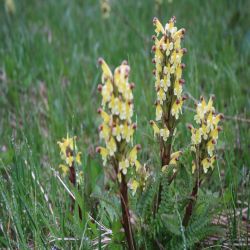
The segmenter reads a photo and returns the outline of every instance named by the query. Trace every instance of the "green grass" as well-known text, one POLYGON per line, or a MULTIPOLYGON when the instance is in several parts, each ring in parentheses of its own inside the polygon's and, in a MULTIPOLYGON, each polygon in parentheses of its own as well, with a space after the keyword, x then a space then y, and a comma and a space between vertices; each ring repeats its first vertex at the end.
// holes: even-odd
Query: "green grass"
MULTIPOLYGON (((129 61, 132 71, 130 79, 136 83, 135 97, 138 128, 135 140, 142 145, 142 161, 153 164, 157 150, 148 121, 154 117, 154 104, 155 96, 152 72, 151 36, 153 33, 152 18, 157 15, 164 23, 174 14, 177 18, 177 27, 186 27, 187 33, 183 45, 189 50, 184 59, 186 66, 184 77, 186 81, 185 90, 198 100, 200 93, 207 97, 212 93, 216 95, 215 109, 225 114, 226 118, 223 124, 223 132, 219 142, 219 160, 212 179, 207 186, 210 191, 220 193, 225 201, 225 213, 228 218, 228 238, 224 239, 231 246, 241 238, 246 242, 247 238, 243 230, 241 215, 236 215, 250 204, 249 184, 250 146, 249 142, 250 94, 249 86, 250 78, 250 17, 249 13, 250 1, 238 1, 214 0, 208 1, 184 0, 169 2, 165 0, 160 15, 155 12, 153 0, 112 1, 111 17, 103 22, 98 1, 89 0, 33 1, 16 1, 16 15, 8 15, 5 10, 3 1, 0 2, 0 67, 2 72, 0 82, 0 247, 23 249, 32 248, 41 249, 51 247, 55 244, 64 249, 85 247, 85 223, 80 223, 76 216, 70 216, 68 195, 50 168, 56 169, 60 161, 57 141, 66 136, 67 132, 78 137, 77 143, 83 154, 82 168, 87 176, 86 187, 88 194, 101 192, 103 176, 100 158, 93 153, 95 146, 100 144, 97 129, 100 121, 96 113, 101 101, 96 88, 100 80, 100 70, 97 64, 98 57, 102 56, 113 68, 125 59, 129 61), (37 182, 37 180, 48 194, 53 210, 52 215, 37 182), (74 237, 76 241, 60 241, 55 238, 74 237), (36 175, 36 182, 32 177, 32 171, 36 175), (240 116, 243 120, 233 119, 240 116)), ((175 147, 188 144, 191 137, 184 124, 193 120, 193 111, 185 110, 175 147)), ((186 103, 190 107, 195 107, 191 99, 186 103)))

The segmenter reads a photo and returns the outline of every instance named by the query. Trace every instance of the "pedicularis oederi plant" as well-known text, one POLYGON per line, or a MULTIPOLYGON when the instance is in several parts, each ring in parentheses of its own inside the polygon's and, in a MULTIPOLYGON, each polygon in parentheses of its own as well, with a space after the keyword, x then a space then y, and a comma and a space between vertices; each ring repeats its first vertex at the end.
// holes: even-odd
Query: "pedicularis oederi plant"
MULTIPOLYGON (((218 125, 222 118, 223 114, 217 114, 213 105, 214 97, 212 95, 207 103, 202 96, 196 106, 196 113, 194 117, 194 125, 189 124, 186 128, 191 130, 191 144, 175 146, 175 141, 178 141, 177 132, 177 126, 181 121, 182 109, 187 98, 183 91, 184 80, 182 74, 186 64, 182 64, 183 55, 188 51, 181 47, 181 42, 184 37, 185 29, 177 29, 175 25, 176 20, 173 16, 164 27, 157 18, 152 19, 156 34, 153 37, 154 44, 152 48, 154 55, 153 62, 155 66, 154 71, 154 88, 156 93, 155 112, 155 119, 150 121, 155 139, 155 143, 159 145, 158 159, 148 159, 144 154, 144 161, 148 164, 142 164, 138 159, 138 152, 144 149, 133 140, 136 129, 140 129, 133 120, 135 101, 133 95, 133 90, 136 85, 129 80, 130 67, 126 61, 112 71, 105 61, 100 57, 99 64, 102 70, 101 83, 97 86, 101 96, 101 103, 98 109, 99 119, 99 134, 101 141, 96 150, 101 156, 105 180, 95 208, 98 212, 91 213, 97 216, 105 226, 98 224, 98 227, 107 230, 104 234, 96 235, 92 242, 96 247, 98 236, 100 239, 99 243, 114 249, 120 249, 126 247, 130 249, 189 249, 209 235, 217 232, 217 228, 211 224, 212 217, 219 208, 220 201, 211 191, 207 192, 205 187, 214 169, 216 158, 216 148, 219 132, 223 129, 218 125)), ((73 139, 67 138, 63 142, 59 142, 61 153, 68 166, 61 165, 62 169, 73 171, 74 163, 80 161, 80 154, 73 146, 73 139)))
POLYGON ((97 87, 102 96, 102 106, 98 109, 98 113, 102 116, 102 123, 99 128, 101 140, 102 138, 105 143, 105 147, 98 147, 96 151, 101 154, 106 171, 110 174, 110 178, 116 183, 121 205, 122 213, 122 223, 125 233, 128 245, 132 249, 136 247, 133 238, 128 199, 128 187, 132 190, 132 194, 134 194, 139 186, 144 186, 147 175, 145 167, 141 165, 137 158, 137 154, 141 147, 139 144, 132 147, 133 143, 133 135, 136 128, 136 124, 132 122, 133 113, 134 107, 132 91, 134 87, 134 83, 129 83, 129 78, 130 68, 126 61, 116 68, 113 75, 107 64, 103 59, 99 59, 99 63, 102 68, 102 84, 97 87))

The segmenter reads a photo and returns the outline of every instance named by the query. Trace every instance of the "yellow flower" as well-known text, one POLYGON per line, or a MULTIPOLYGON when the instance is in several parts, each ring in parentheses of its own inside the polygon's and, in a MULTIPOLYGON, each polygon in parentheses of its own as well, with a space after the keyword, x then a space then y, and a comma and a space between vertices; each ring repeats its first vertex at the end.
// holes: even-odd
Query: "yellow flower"
POLYGON ((163 50, 166 50, 166 56, 169 56, 170 53, 173 49, 173 43, 168 40, 170 39, 167 39, 167 41, 165 45, 165 49, 163 50))
POLYGON ((121 140, 121 134, 122 132, 120 127, 118 123, 114 125, 112 131, 112 135, 115 136, 117 141, 120 142, 121 140))
POLYGON ((218 134, 220 130, 221 132, 221 127, 217 127, 215 128, 211 131, 209 135, 212 139, 217 140, 218 138, 218 134))
POLYGON ((210 162, 211 163, 209 158, 206 158, 202 160, 201 164, 203 167, 204 174, 205 172, 206 174, 210 166, 210 162))
POLYGON ((202 163, 204 173, 207 173, 209 168, 211 168, 213 171, 214 166, 213 165, 216 159, 216 156, 214 156, 210 158, 206 158, 202 160, 201 165, 202 163))
POLYGON ((182 152, 183 151, 177 151, 171 154, 171 159, 177 159, 181 156, 182 152))
POLYGON ((160 85, 164 90, 166 93, 171 84, 170 77, 170 75, 165 75, 164 74, 163 79, 160 80, 160 85))
POLYGON ((196 114, 194 118, 197 124, 200 124, 202 120, 203 120, 205 115, 207 111, 206 107, 207 109, 207 106, 205 100, 202 96, 201 98, 202 100, 201 102, 197 104, 196 111, 197 114, 196 114))
POLYGON ((67 164, 71 167, 73 166, 74 158, 73 156, 67 156, 65 160, 67 164))
POLYGON ((130 123, 131 119, 132 115, 133 117, 133 105, 131 103, 127 102, 125 103, 124 104, 122 109, 122 113, 120 114, 120 118, 123 120, 128 120, 130 123))
POLYGON ((207 146, 207 151, 210 157, 211 156, 213 155, 213 152, 215 148, 216 141, 213 139, 212 139, 208 141, 207 146))
POLYGON ((216 156, 215 155, 211 157, 210 160, 210 166, 212 170, 214 167, 213 165, 216 159, 216 156))
POLYGON ((182 75, 182 67, 183 67, 180 63, 176 69, 175 75, 176 81, 180 80, 182 75))
POLYGON ((120 125, 121 134, 123 139, 125 139, 127 143, 130 142, 131 139, 133 135, 134 131, 134 130, 133 126, 129 125, 126 122, 122 125, 120 125))
POLYGON ((192 128, 191 131, 192 134, 191 138, 192 144, 196 145, 201 143, 201 133, 200 129, 198 129, 192 128))
POLYGON ((112 156, 113 156, 116 151, 117 151, 117 146, 114 138, 111 136, 109 141, 107 141, 107 148, 109 152, 109 155, 112 156))
POLYGON ((127 169, 129 168, 129 163, 128 159, 126 159, 120 162, 119 163, 119 172, 120 170, 123 174, 124 175, 128 174, 127 173, 127 169))
POLYGON ((150 123, 152 127, 154 132, 154 136, 158 135, 160 133, 160 129, 159 128, 153 120, 151 120, 150 123))
POLYGON ((213 104, 214 96, 211 96, 209 100, 206 108, 207 112, 212 112, 212 114, 215 110, 215 107, 214 109, 213 104))
POLYGON ((132 150, 130 152, 128 158, 131 164, 134 165, 137 159, 137 155, 138 151, 142 148, 141 147, 138 143, 138 145, 134 146, 132 150))
POLYGON ((139 182, 134 179, 131 181, 130 180, 129 187, 132 191, 132 195, 134 196, 139 186, 139 182))
POLYGON ((137 159, 134 163, 134 164, 136 168, 136 172, 138 172, 141 168, 141 164, 137 159))
POLYGON ((166 100, 166 95, 163 89, 161 88, 160 88, 157 93, 157 99, 161 105, 164 103, 162 102, 166 100))
POLYGON ((106 141, 108 141, 110 137, 110 134, 111 130, 109 126, 107 124, 103 123, 104 124, 100 125, 99 129, 100 133, 100 137, 104 139, 106 141))
POLYGON ((116 97, 112 94, 109 101, 108 106, 111 110, 112 114, 116 114, 117 106, 117 98, 114 98, 116 97))
POLYGON ((179 29, 176 33, 175 33, 173 38, 175 41, 181 38, 182 38, 185 33, 186 32, 184 28, 179 29))
POLYGON ((175 68, 172 64, 172 67, 168 62, 167 66, 164 66, 164 71, 163 69, 164 75, 169 75, 170 78, 170 74, 174 74, 175 70, 175 68))
POLYGON ((206 119, 207 126, 209 129, 210 130, 214 129, 213 128, 213 116, 212 112, 209 112, 206 119))
POLYGON ((153 22, 153 23, 156 27, 155 31, 158 37, 159 33, 165 34, 165 31, 162 25, 158 19, 159 18, 154 17, 153 22))
POLYGON ((158 47, 155 51, 155 59, 159 68, 156 69, 156 70, 158 73, 162 71, 162 69, 160 65, 163 60, 164 56, 160 49, 158 47))
POLYGON ((101 93, 102 97, 102 106, 105 106, 106 103, 110 101, 113 93, 113 86, 111 81, 112 80, 108 78, 104 84, 104 86, 100 85, 98 85, 98 89, 101 93))
POLYGON ((169 136, 170 132, 166 126, 165 128, 161 129, 160 130, 160 134, 164 141, 168 141, 167 140, 169 136))
POLYGON ((105 61, 104 62, 103 58, 99 58, 99 60, 98 61, 101 66, 103 72, 102 77, 102 82, 104 82, 104 80, 108 78, 110 79, 114 78, 113 77, 112 73, 109 67, 105 61))
POLYGON ((160 103, 157 103, 156 108, 156 121, 157 121, 161 120, 163 111, 161 106, 160 103))
POLYGON ((181 80, 177 80, 179 81, 175 81, 174 86, 174 95, 176 95, 178 99, 181 98, 182 91, 183 89, 182 84, 183 84, 181 80))
POLYGON ((96 150, 96 152, 100 153, 102 157, 103 163, 104 167, 105 166, 107 162, 107 158, 109 153, 108 149, 107 149, 103 147, 97 147, 96 150))
POLYGON ((172 116, 174 116, 177 121, 179 118, 179 114, 183 113, 182 112, 183 99, 177 99, 173 104, 172 109, 171 107, 171 112, 172 116))
POLYGON ((179 158, 174 158, 170 160, 169 165, 177 165, 178 159, 179 158))
POLYGON ((206 126, 203 122, 202 125, 200 129, 201 133, 202 137, 203 135, 204 140, 207 140, 208 138, 209 128, 210 127, 206 126))
POLYGON ((170 33, 173 38, 175 33, 176 33, 177 29, 174 25, 175 21, 175 17, 172 17, 169 21, 165 26, 165 30, 170 33))
POLYGON ((124 107, 123 109, 123 103, 120 98, 116 98, 115 103, 115 115, 119 115, 120 120, 121 119, 121 115, 123 111, 124 107))
POLYGON ((213 117, 213 123, 212 121, 213 127, 216 127, 218 125, 219 121, 220 121, 225 117, 221 114, 216 115, 218 116, 213 117))
POLYGON ((67 165, 61 164, 60 163, 59 167, 62 171, 64 176, 65 175, 68 173, 69 169, 69 167, 67 165))
POLYGON ((108 124, 110 121, 112 116, 110 116, 104 111, 100 108, 99 107, 98 112, 101 116, 104 122, 104 123, 108 124))

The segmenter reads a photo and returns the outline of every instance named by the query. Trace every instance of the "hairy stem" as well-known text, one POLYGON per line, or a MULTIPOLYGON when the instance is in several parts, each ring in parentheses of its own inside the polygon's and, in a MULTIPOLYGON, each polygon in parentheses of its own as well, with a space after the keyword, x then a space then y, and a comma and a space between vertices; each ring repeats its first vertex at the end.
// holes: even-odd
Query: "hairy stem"
MULTIPOLYGON (((76 187, 76 174, 74 164, 74 162, 73 162, 69 169, 70 171, 69 180, 74 187, 76 187)), ((70 212, 73 214, 75 204, 75 200, 74 198, 70 196, 71 198, 70 212)), ((78 211, 80 220, 82 220, 82 212, 80 207, 78 204, 78 211)))
MULTIPOLYGON (((170 160, 171 150, 171 143, 166 144, 165 145, 163 141, 161 142, 161 146, 160 150, 161 154, 162 167, 169 164, 170 160)), ((162 185, 160 181, 159 190, 157 196, 156 203, 154 204, 156 204, 154 208, 154 216, 158 210, 159 206, 161 202, 162 185)))
MULTIPOLYGON (((74 187, 76 184, 76 175, 74 165, 73 163, 71 167, 70 165, 69 171, 70 170, 69 180, 74 187)), ((75 201, 71 196, 71 201, 70 210, 72 214, 74 210, 75 201)))
POLYGON ((136 249, 135 248, 135 247, 132 230, 130 220, 130 216, 128 202, 128 190, 126 180, 124 175, 122 173, 122 177, 120 185, 120 196, 122 212, 122 223, 125 233, 126 239, 128 244, 128 248, 132 250, 136 249))
POLYGON ((184 217, 182 223, 184 227, 187 227, 192 214, 194 205, 197 199, 198 190, 200 186, 201 182, 202 181, 197 178, 194 186, 192 191, 190 200, 186 208, 184 217))

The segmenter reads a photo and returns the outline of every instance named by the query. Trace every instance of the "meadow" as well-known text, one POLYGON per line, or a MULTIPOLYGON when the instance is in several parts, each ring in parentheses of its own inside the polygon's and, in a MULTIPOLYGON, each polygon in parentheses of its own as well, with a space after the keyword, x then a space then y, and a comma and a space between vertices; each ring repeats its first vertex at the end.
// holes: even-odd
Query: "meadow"
MULTIPOLYGON (((250 13, 250 0, 215 0, 207 1, 193 0, 163 1, 162 5, 156 10, 154 0, 110 0, 111 9, 109 18, 103 18, 99 1, 91 0, 54 1, 50 0, 15 0, 15 11, 8 10, 4 4, 4 0, 0 2, 0 161, 0 249, 102 249, 123 249, 119 220, 119 206, 116 197, 109 196, 109 190, 101 158, 96 152, 96 147, 103 144, 98 135, 98 130, 101 120, 97 112, 102 100, 97 89, 101 79, 102 72, 98 63, 98 57, 103 57, 113 71, 123 60, 127 60, 131 68, 129 79, 135 83, 134 94, 134 120, 137 124, 134 140, 141 145, 140 162, 152 167, 160 165, 158 154, 160 145, 155 141, 149 121, 155 117, 155 99, 154 80, 151 48, 154 43, 150 37, 155 33, 152 21, 155 16, 164 24, 175 14, 178 28, 185 27, 186 33, 182 46, 188 49, 183 61, 186 65, 183 75, 185 80, 184 91, 189 98, 184 105, 174 145, 176 149, 183 148, 189 144, 191 135, 185 124, 194 122, 195 102, 202 95, 208 100, 211 94, 215 95, 214 105, 217 111, 224 114, 224 118, 217 146, 217 159, 214 170, 202 188, 202 198, 206 200, 206 194, 214 197, 221 205, 212 218, 220 225, 220 232, 194 241, 196 246, 189 246, 182 231, 183 249, 249 249, 250 245, 250 150, 250 91, 248 85, 250 81, 250 13), (61 162, 58 142, 68 134, 72 136, 77 136, 76 143, 82 154, 82 162, 79 167, 83 174, 83 184, 78 191, 72 188, 77 203, 82 208, 82 221, 77 211, 72 214, 69 208, 71 200, 64 184, 70 185, 58 167, 61 162)), ((142 249, 163 249, 160 243, 148 244, 146 236, 142 233, 138 241, 142 249)), ((191 169, 190 157, 181 163, 191 169)), ((136 206, 136 196, 131 196, 132 209, 136 206)), ((178 190, 179 180, 171 192, 178 190)), ((170 231, 176 232, 174 225, 170 231)), ((199 234, 199 226, 194 234, 199 234)))

